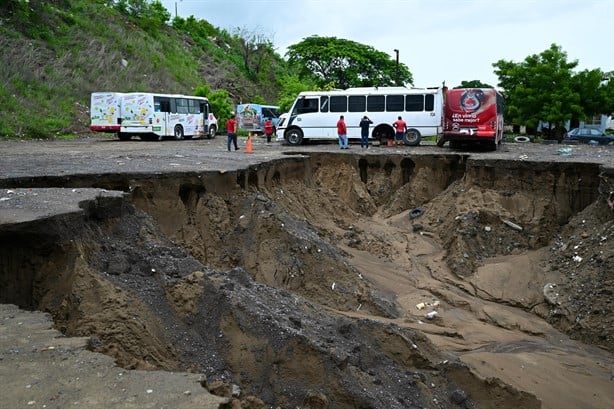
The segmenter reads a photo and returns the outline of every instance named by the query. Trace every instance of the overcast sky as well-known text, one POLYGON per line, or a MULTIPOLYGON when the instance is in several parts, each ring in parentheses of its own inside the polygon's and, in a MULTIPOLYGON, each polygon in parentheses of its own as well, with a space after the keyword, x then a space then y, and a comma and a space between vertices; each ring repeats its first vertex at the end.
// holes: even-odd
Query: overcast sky
POLYGON ((399 49, 399 61, 406 65, 412 73, 415 87, 439 86, 444 82, 451 87, 458 86, 462 80, 478 80, 497 87, 497 81, 492 64, 502 59, 519 63, 531 54, 540 54, 554 43, 562 47, 569 61, 579 61, 578 70, 599 68, 604 71, 614 71, 614 0, 352 0, 184 0, 174 1, 162 0, 163 4, 174 17, 176 9, 179 16, 206 20, 214 26, 233 32, 237 28, 250 30, 266 35, 274 44, 278 53, 284 56, 289 45, 295 44, 312 35, 329 36, 346 39, 370 46, 395 58, 394 49, 399 49))

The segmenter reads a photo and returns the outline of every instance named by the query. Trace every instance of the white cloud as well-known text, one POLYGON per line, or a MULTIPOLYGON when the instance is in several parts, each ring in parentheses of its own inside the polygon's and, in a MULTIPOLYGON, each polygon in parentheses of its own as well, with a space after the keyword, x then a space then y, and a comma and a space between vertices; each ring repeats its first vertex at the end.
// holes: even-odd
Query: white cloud
POLYGON ((614 0, 440 0, 425 1, 411 0, 195 0, 161 1, 174 16, 176 3, 179 16, 186 17, 190 15, 231 31, 235 28, 246 28, 264 33, 271 38, 279 53, 283 55, 289 45, 294 44, 311 35, 334 36, 369 45, 394 57, 394 48, 399 49, 400 61, 408 66, 414 77, 415 86, 436 86, 445 81, 448 86, 455 86, 464 80, 479 80, 496 86, 497 81, 492 64, 501 59, 521 62, 529 55, 541 53, 555 43, 567 53, 569 61, 579 60, 578 69, 600 69, 614 72, 614 0))

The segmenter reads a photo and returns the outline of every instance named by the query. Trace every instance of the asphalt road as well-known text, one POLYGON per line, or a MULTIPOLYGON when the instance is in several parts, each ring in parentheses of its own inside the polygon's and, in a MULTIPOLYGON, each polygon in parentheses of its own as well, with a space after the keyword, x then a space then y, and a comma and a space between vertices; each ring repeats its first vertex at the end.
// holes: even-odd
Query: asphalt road
POLYGON ((497 152, 487 152, 476 150, 454 150, 446 146, 439 148, 431 142, 424 142, 418 147, 390 147, 373 145, 367 150, 354 143, 350 145, 350 150, 340 150, 336 142, 314 143, 296 147, 284 145, 278 142, 268 144, 260 138, 254 139, 252 153, 246 152, 245 138, 240 140, 240 150, 227 152, 225 136, 219 136, 213 140, 203 139, 178 141, 144 142, 139 140, 125 141, 103 137, 53 141, 0 141, 0 181, 4 180, 3 186, 7 186, 6 179, 74 175, 126 173, 169 173, 215 171, 221 172, 246 168, 252 165, 282 158, 292 155, 308 154, 312 152, 328 152, 346 155, 453 155, 467 155, 470 160, 485 160, 490 161, 513 160, 533 162, 568 162, 597 163, 608 169, 614 168, 614 146, 569 145, 526 143, 504 143, 497 152))

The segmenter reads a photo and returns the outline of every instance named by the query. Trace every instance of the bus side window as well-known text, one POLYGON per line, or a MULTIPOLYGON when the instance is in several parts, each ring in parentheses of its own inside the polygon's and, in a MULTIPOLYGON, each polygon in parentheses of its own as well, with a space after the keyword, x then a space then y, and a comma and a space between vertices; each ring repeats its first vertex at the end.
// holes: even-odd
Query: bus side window
POLYGON ((154 111, 157 112, 170 112, 170 102, 168 98, 158 97, 154 97, 154 111))
POLYGON ((435 98, 434 100, 434 95, 430 94, 426 95, 425 96, 425 111, 434 111, 434 104, 435 98))
POLYGON ((319 106, 317 98, 302 98, 296 105, 295 114, 300 114, 307 113, 318 112, 318 106, 319 106))
POLYGON ((321 96, 320 99, 320 112, 328 112, 329 110, 329 97, 327 96, 321 96))
POLYGON ((385 96, 383 95, 369 95, 367 98, 367 111, 370 112, 384 112, 385 110, 385 96))
POLYGON ((387 95, 386 100, 386 111, 391 112, 400 112, 404 110, 404 96, 402 95, 387 95))
POLYGON ((188 114, 189 112, 188 100, 184 98, 177 98, 176 101, 177 109, 177 113, 180 114, 188 114))
POLYGON ((347 112, 347 96, 331 96, 330 99, 330 112, 338 112, 340 113, 347 112))
POLYGON ((424 95, 406 95, 406 111, 415 112, 420 112, 424 110, 424 95))
POLYGON ((191 114, 196 114, 200 113, 200 110, 199 101, 194 99, 190 99, 189 101, 188 99, 188 112, 191 114))
POLYGON ((349 112, 365 112, 366 110, 366 97, 362 95, 358 96, 359 95, 352 95, 354 96, 349 96, 348 104, 348 108, 349 112))

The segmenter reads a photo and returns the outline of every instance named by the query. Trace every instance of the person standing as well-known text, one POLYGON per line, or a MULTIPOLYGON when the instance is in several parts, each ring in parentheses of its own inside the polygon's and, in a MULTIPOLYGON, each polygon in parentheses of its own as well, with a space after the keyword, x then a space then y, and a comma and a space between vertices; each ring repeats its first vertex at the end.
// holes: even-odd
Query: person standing
POLYGON ((340 118, 337 123, 337 133, 338 133, 340 149, 349 149, 348 145, 347 130, 343 115, 341 115, 340 118))
POLYGON ((267 143, 270 143, 273 132, 273 124, 271 119, 267 117, 264 123, 264 130, 266 137, 267 143))
POLYGON ((234 144, 235 151, 239 149, 237 141, 237 122, 233 113, 230 118, 226 123, 227 135, 227 147, 228 151, 231 151, 231 145, 234 144))
POLYGON ((361 129, 361 148, 368 148, 369 130, 369 125, 374 123, 365 115, 361 120, 359 124, 359 125, 361 129))
POLYGON ((402 144, 407 129, 407 125, 405 121, 403 120, 401 116, 398 116, 398 119, 393 123, 393 127, 396 129, 395 138, 395 144, 402 144))

